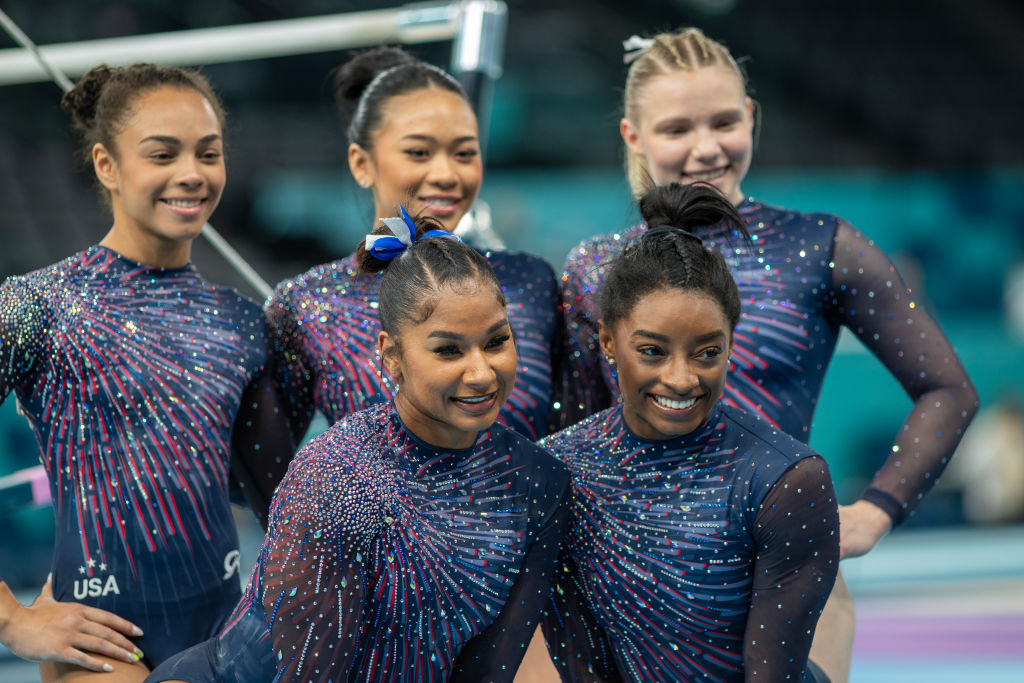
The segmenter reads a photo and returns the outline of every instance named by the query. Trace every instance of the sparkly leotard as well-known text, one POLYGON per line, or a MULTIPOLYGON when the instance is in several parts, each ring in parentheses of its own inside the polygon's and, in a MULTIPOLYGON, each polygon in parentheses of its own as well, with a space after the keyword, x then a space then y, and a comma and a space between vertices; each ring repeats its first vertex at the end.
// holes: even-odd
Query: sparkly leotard
POLYGON ((215 633, 239 596, 238 540, 228 501, 228 472, 233 426, 243 392, 262 369, 266 358, 265 323, 259 307, 232 290, 207 283, 191 265, 176 270, 139 265, 100 245, 44 269, 5 281, 0 289, 0 398, 14 391, 35 433, 48 476, 56 518, 56 545, 53 562, 53 591, 56 599, 98 606, 136 622, 147 634, 140 644, 151 663, 215 633))
MULTIPOLYGON (((884 509, 897 524, 913 510, 941 473, 977 407, 976 393, 946 337, 904 284, 889 258, 861 233, 842 220, 826 214, 802 214, 746 200, 737 207, 751 235, 752 246, 721 225, 698 230, 706 245, 722 252, 739 287, 742 306, 724 397, 729 404, 758 414, 801 441, 808 442, 812 417, 841 326, 848 326, 899 381, 916 404, 894 442, 891 454, 862 497, 884 509)), ((587 239, 569 254, 563 277, 563 301, 569 325, 568 365, 557 392, 565 426, 612 404, 619 397, 613 369, 601 357, 597 341, 599 293, 607 264, 645 231, 642 225, 623 232, 587 239)))
MULTIPOLYGON (((380 327, 377 306, 381 275, 358 274, 353 256, 314 268, 302 275, 279 284, 265 309, 270 322, 282 396, 288 396, 295 437, 301 439, 317 409, 333 424, 346 415, 389 399, 394 391, 390 378, 382 375, 376 353, 377 338, 380 327)), ((486 256, 502 286, 508 306, 509 321, 516 336, 518 358, 517 375, 513 393, 501 411, 498 421, 535 440, 547 433, 551 406, 551 362, 553 337, 561 331, 562 322, 558 314, 558 286, 550 266, 537 256, 514 252, 486 252, 486 256)))
POLYGON ((448 451, 421 442, 405 428, 391 402, 349 415, 309 443, 296 456, 274 498, 268 535, 248 589, 226 633, 218 640, 182 655, 155 672, 149 680, 232 681, 272 679, 309 681, 511 681, 541 616, 568 515, 569 475, 564 465, 519 434, 498 424, 479 434, 472 448, 448 451))
POLYGON ((573 483, 572 519, 553 593, 554 606, 544 619, 546 637, 564 681, 745 681, 809 680, 807 659, 814 627, 838 569, 838 511, 827 466, 812 450, 762 419, 719 402, 705 423, 689 434, 666 441, 648 441, 629 431, 620 407, 610 408, 540 442, 569 466, 573 483))

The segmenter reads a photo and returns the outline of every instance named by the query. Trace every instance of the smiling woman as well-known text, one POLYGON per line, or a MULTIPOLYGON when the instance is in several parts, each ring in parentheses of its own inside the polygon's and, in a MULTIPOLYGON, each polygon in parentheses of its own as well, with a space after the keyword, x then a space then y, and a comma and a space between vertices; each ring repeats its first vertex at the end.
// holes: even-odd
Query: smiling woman
POLYGON ((275 495, 268 533, 249 587, 224 634, 165 663, 147 680, 222 681, 512 681, 547 599, 567 512, 569 477, 566 468, 531 441, 494 421, 512 390, 517 357, 502 288, 484 257, 446 232, 432 219, 389 219, 358 250, 360 268, 372 272, 385 271, 380 284, 380 326, 375 343, 387 371, 396 384, 395 400, 345 417, 301 449, 275 495))
MULTIPOLYGON (((334 73, 335 95, 347 127, 349 169, 359 185, 372 190, 376 217, 395 215, 402 205, 414 216, 428 218, 452 231, 474 203, 482 178, 477 121, 462 89, 450 75, 395 48, 379 48, 357 54, 334 73)), ((290 417, 296 438, 302 438, 317 409, 333 423, 350 413, 389 399, 397 389, 392 379, 380 371, 375 357, 381 275, 361 271, 354 255, 279 283, 265 308, 274 339, 280 385, 292 402, 290 417)), ((509 322, 519 341, 519 366, 508 401, 501 405, 497 420, 534 439, 547 433, 552 391, 551 350, 563 328, 558 307, 557 282, 549 265, 539 257, 517 252, 489 252, 481 255, 496 274, 507 299, 509 322)))
POLYGON ((263 317, 258 306, 233 290, 206 282, 190 262, 191 244, 218 203, 225 183, 221 108, 207 81, 196 72, 146 63, 123 68, 96 67, 87 73, 62 101, 84 136, 86 151, 113 214, 113 226, 98 245, 0 286, 0 400, 13 391, 36 433, 54 504, 56 535, 52 579, 31 607, 19 606, 0 584, 0 638, 17 654, 42 661, 43 680, 80 680, 99 670, 110 681, 142 680, 151 665, 218 632, 240 593, 237 565, 238 540, 228 496, 231 455, 257 453, 286 463, 292 451, 286 426, 275 422, 263 317))

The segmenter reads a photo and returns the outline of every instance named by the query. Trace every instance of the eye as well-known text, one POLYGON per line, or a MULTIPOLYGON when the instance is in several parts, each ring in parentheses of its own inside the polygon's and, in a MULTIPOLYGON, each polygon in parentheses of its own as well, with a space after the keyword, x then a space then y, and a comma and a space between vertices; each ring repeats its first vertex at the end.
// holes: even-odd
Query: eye
POLYGON ((149 157, 151 159, 158 162, 166 162, 171 160, 175 157, 171 152, 165 151, 159 151, 150 154, 149 157))
POLYGON ((411 148, 404 151, 406 155, 415 160, 424 160, 430 157, 430 151, 424 148, 411 148))
POLYGON ((726 130, 734 126, 739 122, 739 118, 735 116, 730 116, 716 120, 714 124, 714 128, 721 130, 726 130))
POLYGON ((712 360, 718 358, 723 352, 722 348, 718 347, 710 347, 700 351, 697 355, 697 357, 703 359, 712 360))
POLYGON ((459 159, 465 161, 469 161, 473 160, 479 156, 479 150, 475 149, 466 149, 456 152, 455 156, 459 159))
POLYGON ((223 153, 219 150, 209 150, 202 153, 199 157, 204 161, 216 161, 223 157, 223 153))
POLYGON ((486 348, 489 349, 493 349, 500 348, 504 346, 506 342, 508 342, 511 337, 506 334, 494 338, 487 343, 486 348))
POLYGON ((664 350, 660 347, 655 345, 647 345, 637 348, 637 352, 643 357, 650 359, 659 358, 663 357, 665 354, 664 350))
POLYGON ((455 345, 451 344, 435 348, 433 351, 437 356, 444 358, 454 357, 460 353, 459 348, 455 345))

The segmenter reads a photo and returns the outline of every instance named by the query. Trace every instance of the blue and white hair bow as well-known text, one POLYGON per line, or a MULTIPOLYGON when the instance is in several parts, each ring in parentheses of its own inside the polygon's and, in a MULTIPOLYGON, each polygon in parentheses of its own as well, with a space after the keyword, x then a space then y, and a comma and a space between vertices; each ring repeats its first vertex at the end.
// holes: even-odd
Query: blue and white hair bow
MULTIPOLYGON (((386 227, 390 229, 393 235, 370 234, 365 237, 365 246, 371 255, 382 261, 389 261, 400 256, 417 240, 415 223, 404 208, 400 206, 400 217, 388 217, 379 219, 386 227)), ((442 230, 429 230, 421 235, 418 239, 438 237, 460 239, 452 233, 442 230)))
POLYGON ((637 59, 654 44, 654 40, 650 38, 644 38, 634 34, 622 43, 624 51, 623 62, 628 65, 637 59))

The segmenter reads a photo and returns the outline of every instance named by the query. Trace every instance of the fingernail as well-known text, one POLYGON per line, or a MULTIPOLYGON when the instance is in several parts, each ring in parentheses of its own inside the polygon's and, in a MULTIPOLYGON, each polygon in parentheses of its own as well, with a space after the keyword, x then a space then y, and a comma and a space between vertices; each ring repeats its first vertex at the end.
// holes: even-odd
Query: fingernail
POLYGON ((141 628, 136 625, 133 625, 133 636, 140 637, 144 635, 144 634, 141 628))
POLYGON ((114 669, 114 667, 108 663, 104 663, 102 669, 106 672, 112 672, 114 669))
POLYGON ((136 662, 140 660, 142 655, 141 651, 136 650, 136 651, 131 653, 131 658, 136 662))

